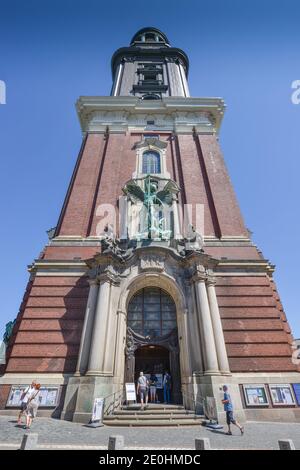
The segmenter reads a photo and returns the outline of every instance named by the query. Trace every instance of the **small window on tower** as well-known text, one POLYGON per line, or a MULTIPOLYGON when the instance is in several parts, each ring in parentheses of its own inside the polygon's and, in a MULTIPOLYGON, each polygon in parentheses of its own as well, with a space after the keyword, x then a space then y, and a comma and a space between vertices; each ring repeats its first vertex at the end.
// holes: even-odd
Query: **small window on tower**
POLYGON ((157 79, 157 74, 153 73, 148 73, 144 75, 144 80, 147 81, 156 81, 157 79))
POLYGON ((148 35, 147 33, 145 37, 146 41, 147 42, 151 42, 155 41, 155 35, 151 33, 148 33, 148 35))
POLYGON ((161 169, 160 156, 158 152, 152 151, 147 151, 143 153, 142 168, 142 173, 145 174, 156 174, 161 173, 161 169))

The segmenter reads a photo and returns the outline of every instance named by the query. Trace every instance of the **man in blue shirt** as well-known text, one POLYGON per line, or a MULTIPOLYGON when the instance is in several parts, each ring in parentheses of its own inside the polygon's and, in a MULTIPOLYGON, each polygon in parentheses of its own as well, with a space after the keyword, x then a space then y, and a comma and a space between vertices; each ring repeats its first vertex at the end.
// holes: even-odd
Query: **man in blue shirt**
POLYGON ((228 426, 228 430, 227 434, 232 436, 231 428, 230 430, 230 425, 233 424, 237 426, 239 428, 242 435, 244 434, 244 427, 239 424, 234 418, 233 413, 233 407, 230 395, 228 392, 228 388, 225 384, 223 387, 224 395, 222 402, 224 406, 224 410, 226 413, 226 421, 228 426))

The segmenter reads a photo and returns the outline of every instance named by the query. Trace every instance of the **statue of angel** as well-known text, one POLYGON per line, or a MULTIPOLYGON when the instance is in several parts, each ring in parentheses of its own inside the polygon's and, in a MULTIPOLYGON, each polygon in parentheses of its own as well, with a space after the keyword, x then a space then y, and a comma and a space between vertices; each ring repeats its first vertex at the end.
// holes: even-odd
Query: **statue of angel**
POLYGON ((143 202, 143 206, 146 210, 146 228, 147 226, 146 234, 148 238, 152 238, 152 233, 166 236, 166 230, 162 230, 162 226, 164 219, 156 216, 156 214, 163 205, 171 205, 173 200, 174 195, 178 193, 179 189, 176 183, 170 180, 167 182, 162 190, 158 191, 158 182, 149 175, 145 178, 145 191, 137 184, 136 180, 130 180, 125 186, 123 191, 133 203, 143 202))

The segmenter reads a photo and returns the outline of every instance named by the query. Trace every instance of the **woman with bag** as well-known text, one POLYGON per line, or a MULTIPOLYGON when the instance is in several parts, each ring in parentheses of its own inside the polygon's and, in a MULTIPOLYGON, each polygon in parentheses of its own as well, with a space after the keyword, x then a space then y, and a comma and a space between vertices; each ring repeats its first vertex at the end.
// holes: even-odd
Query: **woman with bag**
POLYGON ((26 426, 24 426, 24 429, 30 429, 33 419, 36 417, 39 404, 40 404, 39 396, 40 388, 40 384, 35 384, 35 388, 32 393, 28 400, 28 402, 27 407, 25 412, 26 416, 26 426))
POLYGON ((21 396, 21 409, 19 413, 18 418, 17 424, 20 425, 22 424, 22 417, 26 410, 29 398, 35 390, 36 381, 32 381, 31 385, 26 388, 23 392, 21 396))

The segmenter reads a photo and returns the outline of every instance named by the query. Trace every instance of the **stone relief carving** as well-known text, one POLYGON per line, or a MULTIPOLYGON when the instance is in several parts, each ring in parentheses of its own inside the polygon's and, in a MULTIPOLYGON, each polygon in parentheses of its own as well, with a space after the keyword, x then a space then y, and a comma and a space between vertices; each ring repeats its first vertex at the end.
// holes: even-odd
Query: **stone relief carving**
POLYGON ((127 327, 126 344, 125 349, 125 353, 128 357, 133 356, 137 348, 148 345, 149 344, 153 344, 160 345, 165 347, 171 351, 177 353, 179 350, 178 332, 176 327, 171 333, 160 337, 143 336, 135 332, 129 327, 127 327))
POLYGON ((146 127, 148 121, 154 121, 156 127, 168 128, 177 125, 195 126, 200 125, 206 127, 213 127, 215 124, 215 119, 211 113, 205 112, 173 112, 169 114, 164 113, 148 114, 130 113, 122 110, 118 111, 96 111, 86 112, 85 119, 86 124, 94 127, 98 125, 100 126, 117 124, 117 125, 140 126, 146 127))
POLYGON ((127 119, 128 113, 127 113, 123 111, 117 111, 111 112, 107 111, 103 111, 101 112, 96 112, 90 113, 89 117, 91 124, 102 123, 107 123, 114 122, 123 123, 127 121, 127 119))
POLYGON ((123 262, 130 257, 132 253, 132 249, 124 249, 120 248, 119 243, 120 245, 120 240, 116 239, 113 226, 111 224, 107 224, 104 229, 103 233, 100 237, 101 245, 103 254, 112 254, 119 258, 123 262))
POLYGON ((145 255, 140 259, 140 265, 142 270, 148 270, 163 271, 164 269, 164 259, 162 256, 153 254, 145 255))

